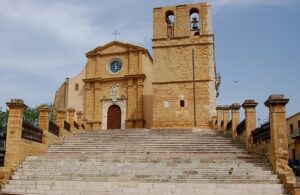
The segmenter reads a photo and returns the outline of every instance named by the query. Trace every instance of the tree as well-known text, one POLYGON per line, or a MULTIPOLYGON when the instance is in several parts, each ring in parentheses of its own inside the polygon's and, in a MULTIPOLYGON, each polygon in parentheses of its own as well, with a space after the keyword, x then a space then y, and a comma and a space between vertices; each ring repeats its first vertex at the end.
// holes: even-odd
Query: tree
POLYGON ((39 114, 38 107, 33 108, 29 107, 25 110, 24 115, 24 119, 25 121, 30 123, 35 126, 38 127, 39 123, 39 114))
POLYGON ((0 109, 0 136, 5 136, 6 134, 7 125, 8 119, 8 110, 7 110, 4 112, 3 113, 1 106, 0 109))

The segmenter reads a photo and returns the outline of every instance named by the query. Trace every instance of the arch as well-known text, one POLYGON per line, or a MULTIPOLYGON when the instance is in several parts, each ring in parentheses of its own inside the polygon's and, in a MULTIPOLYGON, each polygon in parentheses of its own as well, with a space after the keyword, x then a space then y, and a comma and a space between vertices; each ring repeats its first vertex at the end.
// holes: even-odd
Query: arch
POLYGON ((191 27, 191 31, 197 31, 194 34, 195 36, 201 34, 199 33, 200 29, 200 18, 199 9, 197 8, 191 8, 190 11, 190 19, 191 27))
POLYGON ((169 10, 166 12, 166 16, 167 30, 167 34, 168 38, 174 37, 174 28, 175 16, 173 11, 169 10))
POLYGON ((168 10, 166 13, 166 21, 169 25, 169 23, 174 23, 175 21, 175 15, 173 11, 172 10, 168 10))
POLYGON ((120 107, 116 105, 113 105, 109 107, 107 114, 107 129, 121 129, 121 111, 120 107))
POLYGON ((107 116, 109 108, 113 105, 117 105, 120 108, 121 112, 121 129, 125 129, 126 125, 125 123, 126 119, 127 106, 127 102, 125 98, 124 99, 120 99, 118 98, 116 102, 114 102, 110 99, 108 99, 102 100, 102 129, 107 129, 107 116))

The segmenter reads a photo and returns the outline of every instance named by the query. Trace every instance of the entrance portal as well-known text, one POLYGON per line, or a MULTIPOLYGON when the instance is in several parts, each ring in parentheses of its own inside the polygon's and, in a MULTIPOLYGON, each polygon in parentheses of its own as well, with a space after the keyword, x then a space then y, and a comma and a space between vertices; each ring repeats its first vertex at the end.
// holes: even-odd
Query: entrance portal
POLYGON ((113 105, 109 107, 107 115, 107 129, 121 129, 121 111, 120 107, 116 105, 113 105))

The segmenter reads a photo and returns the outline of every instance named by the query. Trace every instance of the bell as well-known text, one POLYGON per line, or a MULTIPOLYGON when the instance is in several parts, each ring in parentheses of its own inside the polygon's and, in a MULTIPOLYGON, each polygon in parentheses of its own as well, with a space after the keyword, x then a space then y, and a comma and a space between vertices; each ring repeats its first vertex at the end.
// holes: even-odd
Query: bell
POLYGON ((192 26, 192 29, 195 30, 199 30, 198 23, 199 25, 199 22, 197 18, 195 17, 193 17, 191 22, 192 26))

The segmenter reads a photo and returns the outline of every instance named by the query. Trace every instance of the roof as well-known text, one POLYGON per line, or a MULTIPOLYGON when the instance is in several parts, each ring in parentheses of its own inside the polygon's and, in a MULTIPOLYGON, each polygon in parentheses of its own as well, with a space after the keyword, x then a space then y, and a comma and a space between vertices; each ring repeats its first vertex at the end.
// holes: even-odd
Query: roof
POLYGON ((288 120, 297 116, 300 115, 300 112, 299 112, 295 114, 294 114, 291 116, 286 119, 288 120))
POLYGON ((86 53, 86 56, 93 55, 97 54, 97 52, 101 51, 113 45, 121 45, 125 47, 126 47, 130 48, 128 47, 135 48, 137 50, 141 50, 147 53, 150 59, 152 60, 152 57, 147 49, 141 46, 135 44, 119 41, 114 41, 110 42, 102 46, 97 47, 94 49, 86 53))

